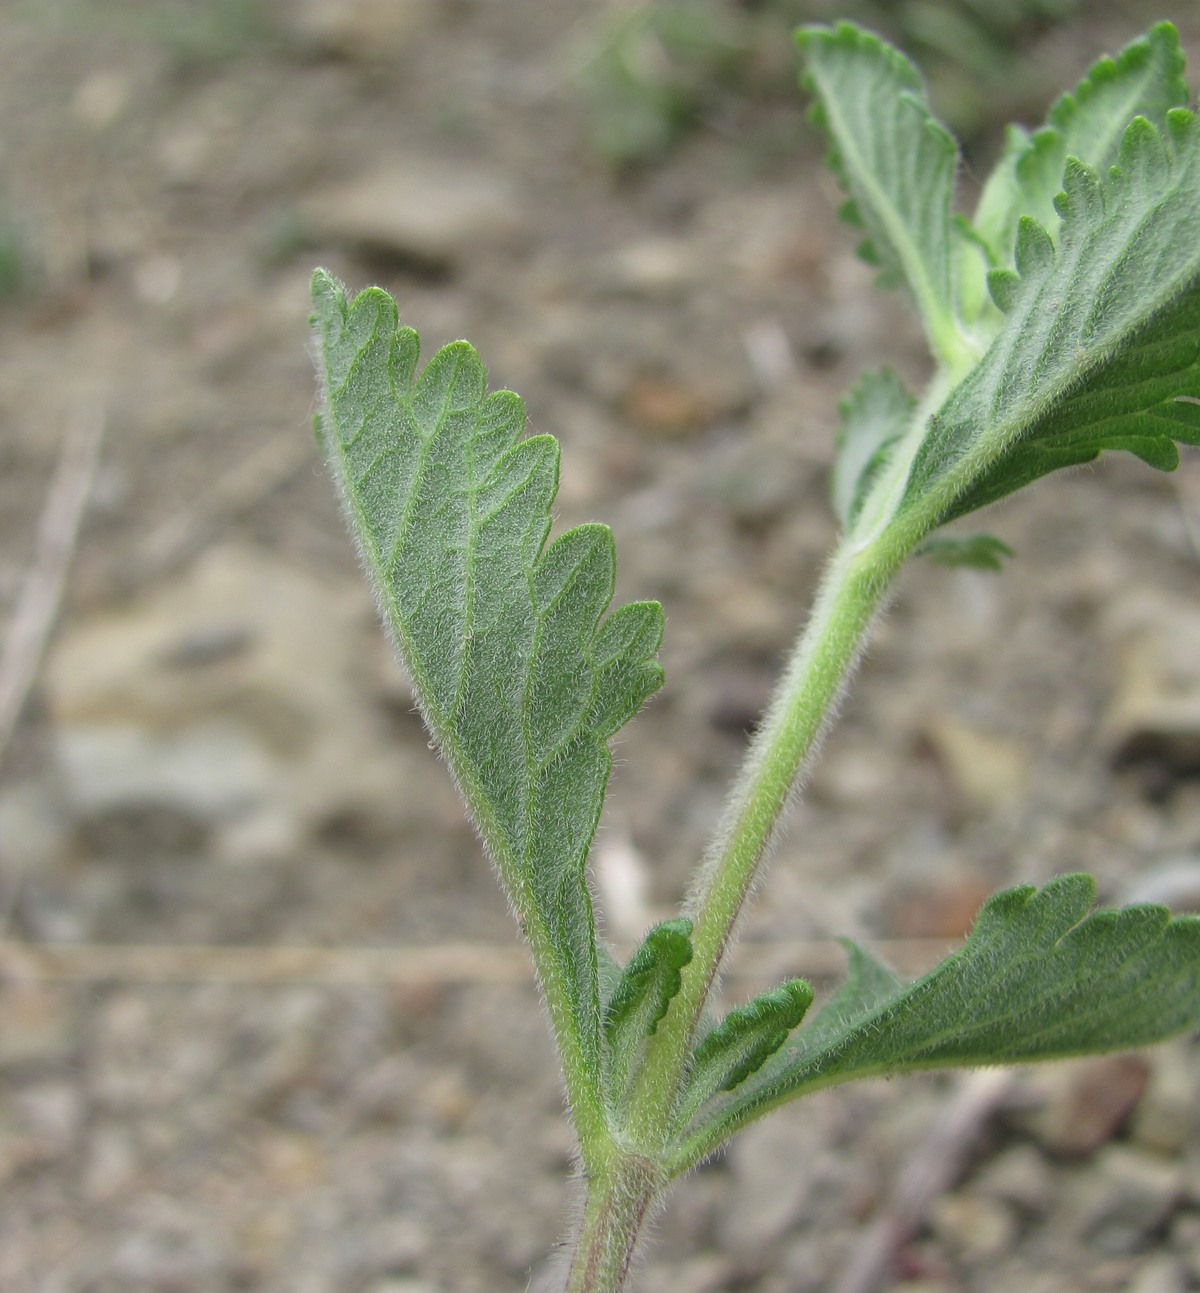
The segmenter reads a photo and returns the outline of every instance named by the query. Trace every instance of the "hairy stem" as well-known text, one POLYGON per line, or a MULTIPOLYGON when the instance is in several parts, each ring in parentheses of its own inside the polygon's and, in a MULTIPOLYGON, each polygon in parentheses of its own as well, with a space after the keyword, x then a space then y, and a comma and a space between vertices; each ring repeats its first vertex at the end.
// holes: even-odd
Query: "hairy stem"
POLYGON ((661 1174, 654 1163, 638 1155, 623 1154, 616 1156, 609 1169, 589 1181, 585 1210, 563 1293, 622 1293, 630 1270, 638 1238, 647 1215, 654 1205, 662 1187, 661 1174))
POLYGON ((684 969, 682 987, 655 1036, 643 1070, 639 1095, 631 1102, 637 1121, 631 1132, 650 1153, 661 1147, 670 1129, 671 1116, 684 1077, 693 1036, 741 914, 774 839, 788 803, 817 750, 859 657, 880 602, 913 543, 911 536, 886 530, 872 545, 856 552, 843 543, 829 562, 810 619, 793 652, 774 699, 749 750, 687 909, 694 922, 692 962, 684 969))

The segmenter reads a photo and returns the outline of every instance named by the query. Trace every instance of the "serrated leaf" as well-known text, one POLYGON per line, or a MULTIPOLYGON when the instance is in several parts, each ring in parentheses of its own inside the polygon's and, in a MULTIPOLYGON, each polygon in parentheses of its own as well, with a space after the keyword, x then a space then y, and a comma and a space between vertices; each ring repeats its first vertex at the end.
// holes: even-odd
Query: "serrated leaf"
POLYGON ((1058 877, 1040 890, 1028 885, 998 893, 985 904, 964 947, 915 983, 880 1001, 867 993, 862 1013, 843 1012, 839 1026, 797 1030, 752 1080, 731 1094, 721 1108, 680 1147, 676 1165, 683 1171, 743 1125, 784 1101, 823 1087, 880 1074, 893 1075, 937 1067, 1002 1065, 1144 1046, 1200 1024, 1200 917, 1172 917, 1167 909, 1146 904, 1092 912, 1096 887, 1090 876, 1077 874, 1058 877))
POLYGON ((984 186, 976 212, 975 227, 991 250, 995 266, 1011 265, 1019 216, 1028 216, 1039 222, 1054 239, 1058 222, 1054 201, 1061 189, 1067 156, 1074 157, 1101 173, 1115 162, 1128 123, 1140 115, 1161 128, 1170 109, 1187 105, 1190 96, 1184 74, 1184 59, 1174 26, 1164 21, 1123 49, 1116 59, 1105 57, 1095 63, 1073 92, 1064 93, 1051 108, 1045 126, 1030 134, 1011 126, 999 162, 984 186))
POLYGON ((996 572, 1002 570, 1004 559, 1015 556, 1011 547, 994 536, 985 534, 966 536, 949 536, 935 535, 925 540, 917 549, 915 554, 930 560, 933 564, 949 568, 971 568, 996 572))
POLYGON ((836 455, 831 478, 831 498, 835 512, 844 529, 850 530, 873 479, 886 460, 889 449, 902 437, 912 417, 915 401, 896 374, 888 368, 863 374, 839 406, 841 417, 836 444, 836 455))
POLYGON ((963 515, 1058 467, 1089 461, 1106 448, 1127 448, 1155 466, 1169 468, 1177 462, 1175 442, 1198 443, 1200 427, 1195 401, 1200 395, 1200 242, 1196 230, 1200 205, 1200 124, 1193 113, 1177 108, 1170 113, 1165 134, 1140 117, 1126 131, 1117 165, 1103 178, 1078 162, 1068 162, 1059 204, 1062 221, 1058 248, 1034 220, 1022 219, 1013 270, 992 274, 993 293, 1007 316, 990 350, 932 417, 909 474, 904 505, 939 511, 935 524, 963 515))
POLYGON ((547 544, 558 469, 558 442, 544 435, 523 439, 525 408, 513 392, 486 392, 486 373, 475 351, 463 341, 446 346, 418 371, 419 339, 411 328, 398 328, 395 302, 381 289, 366 290, 348 304, 343 288, 322 270, 313 277, 314 316, 326 395, 320 437, 384 614, 431 732, 447 759, 535 950, 573 1095, 600 1109, 601 1020, 593 914, 584 868, 612 763, 606 740, 662 682, 655 654, 661 637, 662 611, 655 603, 633 603, 602 619, 613 593, 615 562, 611 533, 602 525, 579 526, 547 544))
POLYGON ((691 920, 676 917, 652 928, 627 964, 605 1008, 604 1027, 607 1090, 610 1107, 619 1110, 644 1050, 646 1040, 652 1035, 681 986, 681 970, 692 959, 691 920))
POLYGON ((869 262, 880 266, 885 284, 906 283, 915 300, 935 354, 954 363, 961 358, 965 343, 955 315, 951 249, 951 204, 958 149, 951 133, 930 113, 920 76, 908 59, 876 36, 850 23, 839 23, 835 28, 807 27, 796 34, 807 65, 805 82, 817 97, 813 118, 829 132, 830 163, 850 197, 842 213, 865 230, 868 240, 859 250, 869 262))
POLYGON ((813 989, 806 980, 794 979, 777 986, 728 1012, 696 1045, 691 1070, 677 1119, 679 1126, 686 1126, 705 1102, 720 1092, 733 1089, 759 1069, 785 1041, 790 1031, 799 1025, 813 1000, 813 989))

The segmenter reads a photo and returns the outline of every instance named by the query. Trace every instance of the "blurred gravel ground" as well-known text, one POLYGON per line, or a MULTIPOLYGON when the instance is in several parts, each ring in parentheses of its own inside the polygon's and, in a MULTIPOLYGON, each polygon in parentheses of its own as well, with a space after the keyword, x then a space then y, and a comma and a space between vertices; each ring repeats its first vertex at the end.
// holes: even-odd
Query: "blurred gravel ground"
MULTIPOLYGON (((617 532, 622 597, 659 596, 667 609, 667 689, 625 735, 598 853, 610 935, 620 943, 678 896, 834 534, 824 491, 836 402, 862 367, 887 361, 918 382, 925 362, 901 301, 873 291, 791 83, 789 25, 838 12, 823 4, 711 5, 659 123, 661 157, 621 168, 604 125, 656 86, 654 57, 618 93, 600 57, 629 18, 628 5, 520 0, 223 0, 216 4, 43 0, 0 10, 0 354, 0 615, 10 613, 32 556, 38 512, 65 430, 101 407, 107 434, 57 636, 0 780, 0 1288, 18 1293, 460 1293, 537 1285, 568 1222, 571 1149, 549 1044, 508 916, 389 659, 307 428, 315 397, 304 321, 311 267, 390 287, 428 347, 465 334, 564 448, 560 522, 605 519, 617 532), (490 949, 462 974, 400 970, 459 941, 490 949), (131 977, 103 954, 127 946, 165 947, 160 982, 131 977), (64 979, 21 948, 68 943, 79 953, 64 979), (285 948, 333 949, 298 969, 285 948)), ((1118 461, 1045 484, 988 519, 1020 555, 1004 575, 910 571, 745 930, 745 944, 793 974, 835 934, 950 946, 991 888, 1086 866, 1105 893, 1195 903, 1200 850, 1200 465, 1193 454, 1173 479, 1118 461)), ((1151 1054, 1020 1074, 983 1124, 976 1149, 893 1263, 888 1287, 916 1292, 1200 1289, 1200 1053, 1186 1038, 1151 1054)), ((901 1169, 945 1116, 961 1084, 940 1078, 832 1091, 752 1132, 679 1189, 641 1275, 648 1293, 785 1293, 833 1288, 901 1169)), ((1009 112, 1032 117, 1102 49, 1116 49, 1154 17, 1132 2, 1075 6, 1015 24, 1016 47, 969 47, 956 4, 894 9, 929 57, 934 99, 969 134, 972 183, 1009 112)), ((1195 6, 1174 5, 1187 45, 1200 50, 1195 6)))

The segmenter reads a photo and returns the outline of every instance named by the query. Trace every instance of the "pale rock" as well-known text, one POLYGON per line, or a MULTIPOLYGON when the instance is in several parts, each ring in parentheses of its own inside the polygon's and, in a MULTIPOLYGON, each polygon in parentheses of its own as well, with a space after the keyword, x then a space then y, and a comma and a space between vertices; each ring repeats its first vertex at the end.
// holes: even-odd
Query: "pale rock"
POLYGON ((1122 895, 1122 903, 1156 903, 1169 907, 1175 914, 1200 913, 1200 854, 1186 854, 1161 858, 1139 872, 1134 881, 1122 895))
POLYGON ((1168 1154, 1181 1153, 1200 1131, 1200 1065, 1196 1046, 1188 1039, 1179 1039, 1169 1044, 1155 1049, 1149 1084, 1135 1112, 1130 1129, 1132 1140, 1139 1146, 1153 1152, 1168 1154))
POLYGON ((66 850, 69 842, 69 829, 60 805, 49 787, 43 782, 30 780, 15 783, 0 791, 0 864, 12 867, 18 872, 39 868, 60 858, 66 850))
POLYGON ((1013 1115, 1043 1146, 1057 1154, 1080 1156, 1089 1154, 1110 1142, 1131 1117, 1149 1082, 1149 1066, 1142 1057, 1135 1054, 1084 1058, 1029 1071, 1023 1079, 1022 1090, 1031 1107, 1013 1115))
POLYGON ((728 1157, 733 1178, 728 1203, 716 1220, 721 1249, 739 1260, 767 1261, 769 1247, 779 1240, 802 1216, 812 1188, 814 1159, 820 1148, 822 1129, 811 1120, 785 1116, 751 1125, 734 1140, 728 1157))
POLYGON ((336 184, 307 198, 301 205, 301 215, 314 237, 410 261, 437 271, 448 271, 467 257, 510 240, 522 224, 520 208, 511 186, 499 175, 478 164, 450 163, 420 157, 397 157, 344 184, 336 184))
POLYGON ((386 813, 402 821, 405 802, 415 803, 428 783, 422 772, 426 753, 395 741, 380 720, 378 701, 359 672, 360 658, 379 635, 365 593, 355 584, 337 588, 254 548, 228 547, 211 550, 190 572, 117 611, 105 612, 66 629, 48 663, 44 684, 67 807, 79 823, 166 811, 197 823, 227 860, 287 855, 308 832, 334 819, 386 813), (397 797, 396 786, 405 787, 411 798, 397 797))
POLYGON ((929 1220, 936 1237, 955 1254, 969 1261, 979 1261, 998 1256, 1009 1249, 1017 1237, 1018 1222, 1011 1207, 1000 1200, 966 1192, 943 1195, 934 1201, 929 1210, 929 1220))
POLYGON ((1052 1172, 1043 1155, 1031 1144, 1021 1143, 1004 1150, 987 1164, 972 1183, 972 1191, 981 1197, 997 1199, 1016 1206, 1033 1215, 1039 1215, 1047 1209, 1052 1197, 1052 1172))
POLYGON ((1200 774, 1200 611, 1194 600, 1157 590, 1118 601, 1107 629, 1117 643, 1115 684, 1103 725, 1104 739, 1115 765, 1141 767, 1155 791, 1175 778, 1200 774))
POLYGON ((1186 1272, 1181 1264, 1173 1258, 1165 1256, 1154 1259, 1144 1265, 1126 1287, 1125 1293, 1188 1293, 1189 1283, 1186 1272))
POLYGON ((1171 1247, 1180 1257, 1189 1275, 1196 1285, 1200 1288, 1200 1214, 1193 1212, 1181 1212, 1174 1219, 1171 1227, 1170 1236, 1171 1247))
POLYGON ((1081 1178, 1074 1204, 1077 1231, 1101 1252, 1113 1254, 1134 1252, 1165 1222, 1183 1195, 1184 1175, 1179 1165, 1122 1145, 1109 1145, 1099 1152, 1088 1172, 1081 1178))
POLYGON ((75 1027, 67 991, 61 987, 35 984, 0 985, 0 1073, 7 1069, 56 1064, 68 1060, 75 1045, 75 1027))
POLYGON ((386 62, 409 51, 428 28, 435 11, 433 0, 299 0, 286 8, 291 31, 303 44, 318 51, 366 63, 386 62))
POLYGON ((950 714, 941 714, 932 718, 925 729, 925 734, 940 765, 944 770, 965 810, 974 813, 985 813, 1012 807, 1022 799, 1028 787, 1031 771, 1031 756, 1026 746, 1019 741, 985 731, 950 714))

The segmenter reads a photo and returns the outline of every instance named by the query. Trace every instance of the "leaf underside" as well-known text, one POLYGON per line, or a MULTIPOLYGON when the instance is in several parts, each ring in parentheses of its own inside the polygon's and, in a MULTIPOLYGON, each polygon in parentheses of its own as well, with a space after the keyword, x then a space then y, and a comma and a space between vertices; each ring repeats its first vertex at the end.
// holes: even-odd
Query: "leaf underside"
POLYGON ((611 534, 603 525, 580 525, 547 544, 558 473, 558 443, 546 434, 522 439, 526 419, 521 399, 509 391, 486 392, 486 372, 474 349, 463 341, 445 346, 419 371, 419 338, 411 328, 399 328, 394 300, 382 289, 368 289, 348 303, 343 287, 322 270, 313 277, 314 316, 327 401, 317 429, 391 633, 409 673, 424 717, 450 767, 533 944, 557 1031, 587 1071, 599 1073, 601 1025, 593 915, 584 864, 597 823, 612 762, 606 741, 662 682, 656 657, 663 617, 657 603, 635 602, 604 616, 612 597, 616 567, 611 534))
POLYGON ((1200 1025, 1200 917, 1172 917, 1166 908, 1146 904, 1092 912, 1096 886, 1088 875, 1062 875, 1039 890, 1029 885, 998 893, 985 904, 964 947, 909 987, 899 987, 888 971, 861 949, 851 948, 851 977, 811 1024, 796 1030, 749 1081, 705 1111, 680 1153, 681 1162, 693 1163, 742 1125, 781 1103, 811 1090, 860 1078, 943 1067, 1003 1065, 1143 1046, 1200 1025))
POLYGON ((1066 159, 1071 156, 1102 173, 1115 162, 1125 128, 1138 115, 1161 127, 1170 108, 1186 106, 1190 95, 1184 75, 1184 57, 1173 25, 1161 22, 1114 58, 1100 58, 1072 92, 1064 93, 1052 106, 1045 124, 1031 134, 1011 127, 1003 155, 984 187, 974 217, 974 226, 991 250, 995 266, 1011 266, 1019 217, 1030 216, 1052 233, 1058 221, 1053 201, 1061 190, 1066 159))
POLYGON ((829 141, 829 163, 849 196, 841 214, 867 234, 859 250, 865 260, 879 266, 884 285, 908 283, 935 351, 941 338, 953 330, 952 310, 951 201, 958 148, 952 135, 929 111, 920 75, 906 57, 874 35, 848 22, 832 28, 806 27, 796 33, 805 61, 805 82, 815 95, 812 118, 826 130, 829 141))
POLYGON ((1190 111, 1173 110, 1164 135, 1142 117, 1125 132, 1117 165, 1103 177, 1080 163, 1068 162, 1058 206, 1061 218, 1057 248, 1043 228, 1030 218, 1021 218, 1014 271, 994 271, 991 291, 1007 317, 992 347, 935 414, 911 471, 906 500, 944 488, 949 495, 939 521, 953 519, 999 498, 1056 468, 1090 461, 1107 448, 1127 449, 1157 468, 1170 469, 1178 464, 1177 442, 1200 444, 1200 238, 1196 234, 1200 201, 1200 122, 1190 111))
POLYGON ((839 405, 840 416, 834 465, 831 478, 831 499, 836 516, 845 530, 851 529, 873 481, 887 459, 888 454, 908 428, 917 403, 895 373, 887 368, 864 373, 839 405))
MULTIPOLYGON (((829 135, 832 167, 852 199, 848 215, 868 232, 873 258, 911 288, 948 392, 923 425, 910 425, 901 445, 891 436, 904 419, 898 411, 872 435, 845 413, 834 496, 839 515, 849 530, 888 457, 909 476, 903 490, 883 479, 884 516, 920 516, 924 533, 999 499, 1056 469, 1090 462, 1105 450, 1122 449, 1165 471, 1178 465, 1178 444, 1200 444, 1200 129, 1192 112, 1178 37, 1170 23, 1160 23, 1114 58, 1102 58, 1032 134, 1012 127, 1005 152, 984 187, 973 222, 949 213, 958 162, 952 140, 927 108, 916 72, 901 54, 851 24, 805 30, 800 37, 817 119, 829 135)), ((853 412, 865 399, 860 389, 848 404, 853 412)))

